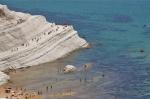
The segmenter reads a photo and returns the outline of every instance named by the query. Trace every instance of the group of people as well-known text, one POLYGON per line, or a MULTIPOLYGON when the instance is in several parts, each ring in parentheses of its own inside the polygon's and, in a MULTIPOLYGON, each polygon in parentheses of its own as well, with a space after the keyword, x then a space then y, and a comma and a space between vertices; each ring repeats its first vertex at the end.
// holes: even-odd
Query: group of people
MULTIPOLYGON (((46 36, 49 35, 54 32, 58 32, 60 28, 60 26, 58 26, 52 23, 50 26, 50 28, 51 28, 53 29, 52 30, 46 33, 47 32, 41 33, 43 34, 38 35, 34 38, 31 39, 32 44, 33 42, 38 43, 42 37, 42 36, 46 36), (55 28, 52 27, 57 27, 55 28)), ((27 42, 27 43, 20 44, 22 45, 20 46, 27 47, 31 44, 29 42, 31 41, 27 42)), ((14 47, 16 48, 12 48, 11 51, 11 52, 15 52, 19 50, 19 47, 14 47)), ((66 25, 62 27, 62 30, 64 30, 69 26, 66 25)))
MULTIPOLYGON (((33 98, 39 95, 35 92, 30 92, 30 93, 25 90, 27 89, 19 88, 14 88, 8 87, 10 88, 4 88, 4 91, 3 89, 5 96, 6 94, 5 98, 8 99, 35 99, 33 98)), ((39 97, 39 99, 40 99, 40 98, 39 97)))

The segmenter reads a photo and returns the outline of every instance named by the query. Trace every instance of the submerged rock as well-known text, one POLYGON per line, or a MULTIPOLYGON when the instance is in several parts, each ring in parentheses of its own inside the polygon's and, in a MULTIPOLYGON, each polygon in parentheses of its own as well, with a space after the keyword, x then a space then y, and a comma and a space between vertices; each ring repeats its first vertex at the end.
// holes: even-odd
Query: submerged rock
POLYGON ((23 67, 36 65, 47 62, 56 60, 56 59, 60 58, 69 53, 77 49, 89 47, 89 45, 84 39, 79 37, 77 31, 74 30, 72 26, 68 25, 57 25, 54 23, 49 23, 44 16, 38 15, 32 15, 25 13, 12 11, 8 9, 6 5, 0 5, 0 17, 1 15, 0 19, 0 70, 3 70, 7 68, 13 66, 11 67, 19 68, 23 67))
POLYGON ((140 49, 141 54, 142 53, 145 52, 144 49, 140 49))

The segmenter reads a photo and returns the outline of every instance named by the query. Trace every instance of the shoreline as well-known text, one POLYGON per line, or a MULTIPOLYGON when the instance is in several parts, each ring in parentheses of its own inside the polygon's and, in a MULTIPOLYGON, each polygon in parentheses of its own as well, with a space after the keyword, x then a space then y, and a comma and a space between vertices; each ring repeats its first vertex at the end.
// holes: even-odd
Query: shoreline
MULTIPOLYGON (((11 87, 9 86, 13 87, 26 88, 29 92, 32 91, 32 90, 38 93, 38 91, 40 91, 38 87, 39 86, 41 86, 42 85, 38 85, 39 82, 43 83, 42 82, 32 78, 36 76, 39 80, 41 78, 38 78, 38 76, 42 76, 39 74, 41 69, 39 68, 43 68, 43 71, 49 69, 49 72, 52 72, 48 75, 54 75, 54 77, 52 77, 52 81, 50 78, 50 83, 56 83, 56 87, 59 82, 59 76, 61 76, 62 70, 57 70, 63 68, 63 66, 67 65, 70 60, 70 58, 73 58, 72 53, 73 55, 74 54, 78 51, 80 50, 75 50, 77 51, 71 52, 72 54, 71 54, 69 53, 65 56, 62 58, 55 60, 55 61, 42 64, 39 65, 26 67, 14 69, 8 70, 4 70, 3 72, 7 73, 10 77, 10 81, 9 79, 7 83, 6 83, 1 86, 0 87, 1 88, 5 88, 2 86, 11 87), (35 86, 34 85, 33 83, 37 84, 37 85, 37 89, 36 87, 35 90, 34 90, 31 88, 35 86), (27 78, 24 77, 26 76, 27 78), (57 81, 55 80, 58 80, 58 82, 57 81), (35 75, 34 74, 35 71, 35 75), (32 74, 33 72, 33 76, 32 74), (36 75, 37 74, 39 75, 36 75), (28 77, 29 76, 31 77, 28 77)), ((55 88, 55 84, 53 84, 53 88, 54 87, 52 94, 51 92, 48 94, 47 95, 46 91, 41 92, 45 95, 42 96, 55 97, 60 97, 71 96, 75 95, 75 93, 72 89, 72 91, 68 91, 70 90, 69 86, 68 88, 61 88, 60 86, 60 89, 62 90, 58 91, 59 88, 55 88)), ((44 99, 42 98, 32 98, 35 99, 44 99)), ((46 85, 44 85, 44 90, 46 89, 46 85)), ((48 85, 50 91, 51 89, 49 84, 49 86, 48 85)), ((41 77, 44 77, 44 75, 42 72, 43 76, 41 77)), ((48 76, 47 74, 46 77, 48 76)))
MULTIPOLYGON (((1 86, 7 83, 7 80, 8 82, 10 78, 11 79, 9 76, 9 73, 14 72, 16 72, 18 70, 22 70, 27 69, 31 67, 33 67, 40 66, 40 65, 49 63, 52 64, 50 63, 55 63, 56 61, 56 63, 62 60, 66 60, 68 56, 69 58, 71 56, 72 58, 72 54, 74 54, 83 50, 86 50, 84 49, 79 49, 81 50, 77 49, 73 51, 68 53, 60 58, 56 59, 56 60, 44 63, 36 65, 30 66, 25 66, 21 67, 23 66, 17 67, 17 68, 12 66, 4 69, 2 70, 0 70, 0 73, 2 73, 6 76, 3 77, 7 76, 9 77, 5 77, 8 78, 4 80, 6 80, 4 83, 0 84, 0 86, 1 86)), ((87 49, 88 49, 88 48, 87 47, 87 49)), ((67 65, 67 64, 66 63, 66 65, 67 65)))
MULTIPOLYGON (((65 96, 69 95, 67 91, 63 92, 65 88, 65 90, 69 90, 70 95, 72 95, 76 92, 72 92, 72 88, 75 88, 80 85, 80 79, 75 75, 67 75, 67 76, 63 72, 64 65, 68 65, 68 63, 59 61, 60 60, 66 60, 63 58, 80 49, 87 48, 87 49, 91 47, 87 41, 79 36, 77 31, 73 27, 72 25, 56 25, 58 24, 48 22, 44 16, 38 15, 33 15, 26 13, 20 12, 16 12, 11 10, 5 5, 0 5, 0 13, 3 16, 0 16, 1 26, 0 30, 4 32, 7 36, 2 34, 2 38, 6 40, 1 46, 5 49, 0 50, 0 70, 5 73, 3 77, 2 75, 3 80, 0 79, 0 81, 5 81, 3 87, 0 86, 1 89, 6 91, 5 87, 10 87, 13 92, 17 91, 18 87, 22 90, 24 88, 30 91, 34 89, 38 95, 46 92, 45 89, 53 89, 52 86, 56 87, 55 88, 54 93, 57 93, 53 96, 65 96), (12 42, 7 42, 8 37, 12 42), (58 94, 59 91, 62 91, 61 94, 58 94), (2 24, 6 22, 6 25, 2 24), (21 39, 15 39, 19 37, 21 39), (44 92, 42 90, 44 86, 44 92), (8 80, 7 84, 5 82, 8 80), (72 78, 66 77, 68 76, 72 78), (10 26, 7 25, 10 24, 10 26)), ((48 93, 45 94, 49 97, 48 93)))

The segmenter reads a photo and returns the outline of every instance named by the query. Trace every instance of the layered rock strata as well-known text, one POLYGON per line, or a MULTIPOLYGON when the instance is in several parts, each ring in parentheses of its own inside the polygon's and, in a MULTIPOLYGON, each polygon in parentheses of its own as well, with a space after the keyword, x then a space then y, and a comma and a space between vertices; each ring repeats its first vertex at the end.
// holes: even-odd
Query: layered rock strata
POLYGON ((79 37, 77 31, 74 30, 72 26, 66 25, 57 25, 54 23, 47 22, 46 18, 44 16, 38 15, 32 15, 25 13, 12 11, 8 9, 6 5, 0 5, 0 70, 4 70, 10 68, 10 67, 17 68, 36 65, 43 63, 52 61, 62 57, 67 54, 77 49, 84 48, 88 46, 88 43, 83 39, 79 37))

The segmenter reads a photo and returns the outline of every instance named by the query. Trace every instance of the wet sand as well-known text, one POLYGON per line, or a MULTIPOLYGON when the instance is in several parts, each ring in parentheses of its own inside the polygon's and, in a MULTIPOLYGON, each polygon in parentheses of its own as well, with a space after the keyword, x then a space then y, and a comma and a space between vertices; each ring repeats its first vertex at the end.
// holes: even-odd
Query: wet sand
MULTIPOLYGON (((11 87, 7 85, 4 85, 0 87, 0 98, 13 99, 43 99, 42 93, 37 92, 35 91, 27 90, 22 88, 16 87, 11 87), (11 88, 9 93, 5 91, 8 89, 11 88)), ((64 90, 64 91, 51 94, 47 95, 47 98, 50 99, 48 98, 52 99, 56 99, 67 96, 71 96, 75 95, 75 92, 74 92, 70 90, 64 90)))
POLYGON ((81 85, 80 76, 80 72, 78 75, 78 72, 74 73, 64 74, 63 71, 64 66, 68 64, 68 60, 66 63, 66 59, 61 59, 53 62, 42 64, 37 66, 29 67, 18 69, 17 70, 13 72, 9 72, 10 80, 5 86, 18 87, 23 88, 29 91, 39 93, 37 92, 41 92, 42 94, 42 99, 51 99, 49 98, 55 99, 56 97, 56 99, 64 97, 70 97, 76 94, 76 88, 77 88, 81 85))
MULTIPOLYGON (((60 59, 56 61, 48 63, 45 63, 37 66, 29 67, 18 69, 14 72, 10 72, 9 75, 11 79, 10 80, 5 86, 18 87, 25 89, 30 92, 34 92, 37 93, 41 92, 41 99, 77 99, 76 95, 77 96, 79 96, 79 93, 83 99, 85 96, 85 98, 91 96, 88 94, 88 95, 84 93, 90 93, 91 93, 88 88, 90 88, 91 84, 94 84, 94 82, 98 82, 99 80, 100 79, 104 77, 100 76, 101 77, 94 76, 96 77, 88 75, 88 70, 86 73, 83 71, 83 67, 82 65, 77 67, 77 68, 82 71, 78 71, 73 73, 65 74, 63 71, 63 69, 66 65, 71 64, 73 63, 71 57, 67 57, 63 59, 60 59)), ((103 81, 104 80, 100 81, 103 82, 103 81)))

